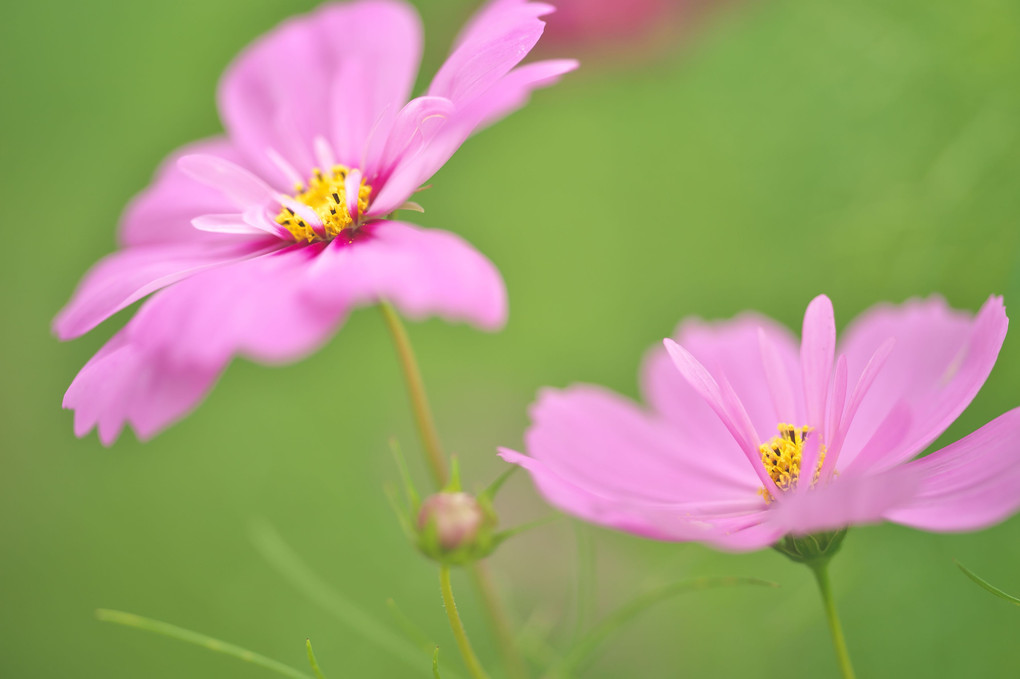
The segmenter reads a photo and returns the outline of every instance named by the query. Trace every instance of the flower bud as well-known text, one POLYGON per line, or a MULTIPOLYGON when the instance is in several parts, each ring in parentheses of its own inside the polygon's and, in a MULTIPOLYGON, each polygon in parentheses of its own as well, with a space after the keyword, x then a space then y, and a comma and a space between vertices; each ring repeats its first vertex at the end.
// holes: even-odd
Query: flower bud
POLYGON ((459 491, 443 491, 426 498, 420 507, 416 522, 418 549, 427 556, 439 562, 456 565, 467 563, 487 556, 500 541, 492 534, 498 522, 490 503, 483 498, 459 491))
POLYGON ((482 508, 474 497, 464 492, 443 492, 427 497, 420 509, 417 522, 419 530, 423 531, 430 522, 434 522, 437 542, 443 550, 452 551, 472 541, 475 537, 485 518, 482 508))

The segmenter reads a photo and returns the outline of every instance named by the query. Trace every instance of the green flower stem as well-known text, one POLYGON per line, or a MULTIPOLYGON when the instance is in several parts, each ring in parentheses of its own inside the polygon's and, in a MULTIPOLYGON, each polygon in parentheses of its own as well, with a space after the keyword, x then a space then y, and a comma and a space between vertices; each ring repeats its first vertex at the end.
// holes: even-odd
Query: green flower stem
POLYGON ((511 629, 490 576, 489 571, 485 563, 480 560, 470 564, 469 569, 474 585, 480 596, 504 660, 508 674, 513 679, 527 679, 528 673, 522 656, 519 651, 511 629))
POLYGON ((821 559, 807 563, 814 574, 821 594, 839 666, 844 679, 854 679, 855 675, 851 662, 832 594, 828 573, 828 559, 821 559))
POLYGON ((190 630, 172 624, 122 611, 106 609, 98 609, 94 612, 98 620, 155 633, 171 638, 205 648, 211 651, 227 655, 252 664, 257 665, 291 679, 312 679, 309 675, 277 661, 239 646, 190 630))
MULTIPOLYGON (((387 327, 392 337, 405 378, 418 432, 435 485, 438 490, 447 484, 448 476, 445 459, 429 405, 423 382, 407 332, 397 312, 388 302, 382 301, 380 307, 387 327)), ((523 659, 518 650, 507 618, 485 566, 478 561, 469 566, 474 584, 482 601, 505 662, 511 679, 527 679, 528 675, 523 659)))
POLYGON ((473 679, 488 679, 488 675, 486 674, 472 648, 458 613, 453 594, 450 577, 450 568, 446 565, 440 565, 440 586, 445 609, 457 644, 469 673, 473 679))
POLYGON ((381 301, 380 307, 388 329, 392 337, 404 375, 417 428, 430 470, 437 488, 443 487, 447 483, 448 475, 445 459, 431 412, 420 371, 408 335, 398 314, 389 302, 381 301))

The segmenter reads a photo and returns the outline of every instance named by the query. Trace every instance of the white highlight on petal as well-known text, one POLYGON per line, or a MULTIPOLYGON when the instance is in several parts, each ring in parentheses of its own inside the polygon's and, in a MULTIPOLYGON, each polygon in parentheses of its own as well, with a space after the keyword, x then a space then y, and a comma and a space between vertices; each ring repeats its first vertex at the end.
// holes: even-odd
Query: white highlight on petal
POLYGON ((314 139, 313 145, 316 158, 320 165, 320 167, 324 172, 328 172, 331 168, 337 164, 336 157, 332 147, 326 138, 318 134, 314 139))
POLYGON ((261 179, 247 170, 231 162, 217 156, 204 154, 185 155, 177 161, 177 165, 184 174, 221 192, 244 210, 255 205, 264 206, 274 200, 275 194, 272 188, 261 179))
POLYGON ((304 179, 297 171, 282 155, 272 148, 266 148, 266 155, 288 179, 293 186, 304 185, 304 179))

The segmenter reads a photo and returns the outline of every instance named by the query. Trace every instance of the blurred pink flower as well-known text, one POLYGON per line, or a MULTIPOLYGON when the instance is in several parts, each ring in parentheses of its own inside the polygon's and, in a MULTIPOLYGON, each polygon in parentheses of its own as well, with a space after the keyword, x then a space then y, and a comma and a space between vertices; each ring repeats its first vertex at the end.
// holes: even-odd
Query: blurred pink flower
POLYGON ((519 0, 495 0, 482 9, 465 28, 425 94, 407 102, 420 60, 422 29, 414 9, 399 0, 364 0, 325 6, 308 15, 290 19, 246 49, 227 70, 219 86, 218 105, 228 136, 198 142, 171 155, 152 183, 126 210, 119 232, 120 250, 96 264, 55 320, 54 331, 63 341, 83 334, 119 310, 156 291, 131 320, 82 369, 65 394, 64 407, 75 410, 75 433, 80 437, 97 425, 101 442, 111 444, 127 422, 146 439, 197 405, 235 353, 266 362, 292 361, 325 342, 353 307, 387 299, 412 318, 435 314, 488 329, 501 328, 506 316, 505 289, 496 267, 458 236, 387 218, 398 208, 417 208, 407 200, 473 132, 524 105, 533 89, 551 84, 577 62, 561 59, 517 66, 538 41, 551 6, 519 0))
POLYGON ((656 23, 670 16, 681 3, 676 0, 633 0, 623 3, 618 0, 557 0, 557 13, 549 22, 549 39, 573 42, 586 42, 634 38, 652 29, 656 23))
POLYGON ((970 435, 930 455, 914 459, 946 429, 973 399, 993 368, 1008 326, 1001 298, 992 296, 975 317, 949 309, 941 298, 873 308, 851 324, 838 348, 831 302, 820 295, 807 308, 799 351, 794 337, 774 321, 750 313, 720 324, 685 321, 665 347, 652 351, 644 364, 642 389, 650 410, 602 388, 585 385, 543 392, 531 411, 533 424, 524 438, 530 457, 504 448, 502 457, 529 470, 543 494, 556 507, 590 521, 656 539, 705 542, 729 551, 753 550, 773 544, 786 535, 800 536, 883 519, 931 531, 973 531, 1003 520, 1020 508, 1020 408, 1011 410, 970 435))

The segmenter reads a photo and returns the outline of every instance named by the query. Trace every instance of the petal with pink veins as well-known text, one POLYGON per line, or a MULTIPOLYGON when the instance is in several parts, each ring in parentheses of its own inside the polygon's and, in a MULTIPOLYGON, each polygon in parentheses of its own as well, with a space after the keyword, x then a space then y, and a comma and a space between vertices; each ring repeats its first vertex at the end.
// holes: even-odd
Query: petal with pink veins
POLYGON ((901 443, 879 459, 872 457, 870 464, 879 469, 886 469, 917 455, 946 429, 969 404, 984 383, 993 367, 1004 339, 1008 323, 1001 297, 992 296, 982 307, 976 317, 949 309, 941 298, 911 301, 901 306, 882 306, 868 312, 853 323, 847 332, 842 348, 847 357, 851 380, 861 375, 870 359, 887 340, 894 337, 895 343, 848 427, 841 457, 843 467, 849 465, 861 451, 890 410, 898 403, 905 404, 912 412, 911 427, 901 443))
POLYGON ((264 362, 281 363, 295 360, 313 351, 328 339, 345 316, 346 310, 326 309, 309 301, 305 292, 314 259, 324 250, 324 243, 305 246, 298 245, 201 273, 164 290, 143 305, 130 325, 130 340, 148 354, 159 356, 169 364, 221 367, 236 353, 264 362))
POLYGON ((237 243, 201 244, 188 243, 142 246, 119 251, 102 259, 87 273, 70 300, 54 319, 53 330, 60 339, 67 340, 84 334, 115 313, 136 301, 166 286, 194 275, 203 270, 224 265, 258 255, 279 246, 277 240, 263 238, 259 240, 241 240, 237 243))
POLYGON ((982 529, 1004 520, 1020 509, 1020 409, 1015 409, 1002 415, 966 437, 934 453, 904 465, 922 474, 921 486, 910 500, 884 514, 888 520, 931 531, 965 531, 982 529))
POLYGON ((449 98, 458 106, 484 92, 515 67, 529 53, 541 36, 546 24, 539 17, 554 11, 553 6, 521 0, 498 0, 490 3, 474 16, 458 37, 453 50, 434 77, 428 91, 428 95, 449 98))
POLYGON ((407 100, 415 78, 421 54, 422 32, 417 13, 406 3, 383 0, 365 0, 361 2, 327 5, 307 15, 293 18, 254 43, 231 64, 221 82, 218 95, 220 114, 231 136, 259 166, 261 171, 280 185, 289 179, 264 155, 272 147, 300 172, 310 173, 315 161, 314 139, 321 134, 332 134, 330 140, 339 162, 354 166, 359 162, 371 128, 388 107, 395 111, 407 100))
POLYGON ((888 511, 913 497, 919 486, 922 475, 912 470, 901 467, 874 475, 858 476, 847 474, 840 475, 826 485, 816 487, 804 492, 786 494, 773 503, 768 514, 768 521, 783 534, 805 535, 817 532, 844 528, 851 525, 880 522, 888 511))
POLYGON ((198 154, 217 157, 237 165, 244 165, 243 156, 226 139, 218 138, 193 143, 174 152, 161 164, 152 183, 129 203, 121 219, 118 242, 122 246, 137 246, 176 242, 195 242, 206 243, 220 241, 223 237, 197 231, 192 225, 192 219, 207 214, 235 212, 237 205, 218 190, 196 180, 182 172, 177 163, 181 157, 198 154))
POLYGON ((473 101, 462 105, 458 104, 455 110, 420 147, 413 147, 415 152, 401 154, 387 168, 386 180, 376 196, 370 211, 374 214, 386 214, 401 205, 423 183, 442 167, 456 151, 475 131, 509 114, 526 103, 532 91, 555 83, 561 75, 577 67, 577 62, 569 60, 539 62, 518 68, 500 80, 473 101))
POLYGON ((818 435, 825 439, 824 421, 835 352, 836 332, 832 302, 824 295, 820 295, 811 301, 805 313, 803 324, 801 347, 801 361, 805 402, 807 410, 807 424, 818 429, 818 435))
POLYGON ((396 221, 380 221, 365 226, 353 242, 335 239, 316 260, 304 282, 304 297, 324 308, 343 313, 356 306, 389 301, 407 316, 417 320, 436 314, 450 321, 464 321, 486 330, 497 330, 505 324, 507 312, 506 290, 501 276, 493 264, 459 236, 445 231, 422 228, 396 221))
POLYGON ((97 428, 100 441, 107 447, 116 441, 125 424, 131 424, 141 440, 147 439, 186 414, 200 402, 220 374, 220 369, 196 366, 167 366, 147 355, 129 341, 127 328, 113 337, 80 371, 64 395, 63 407, 74 411, 75 435, 84 437, 93 427, 97 428))

